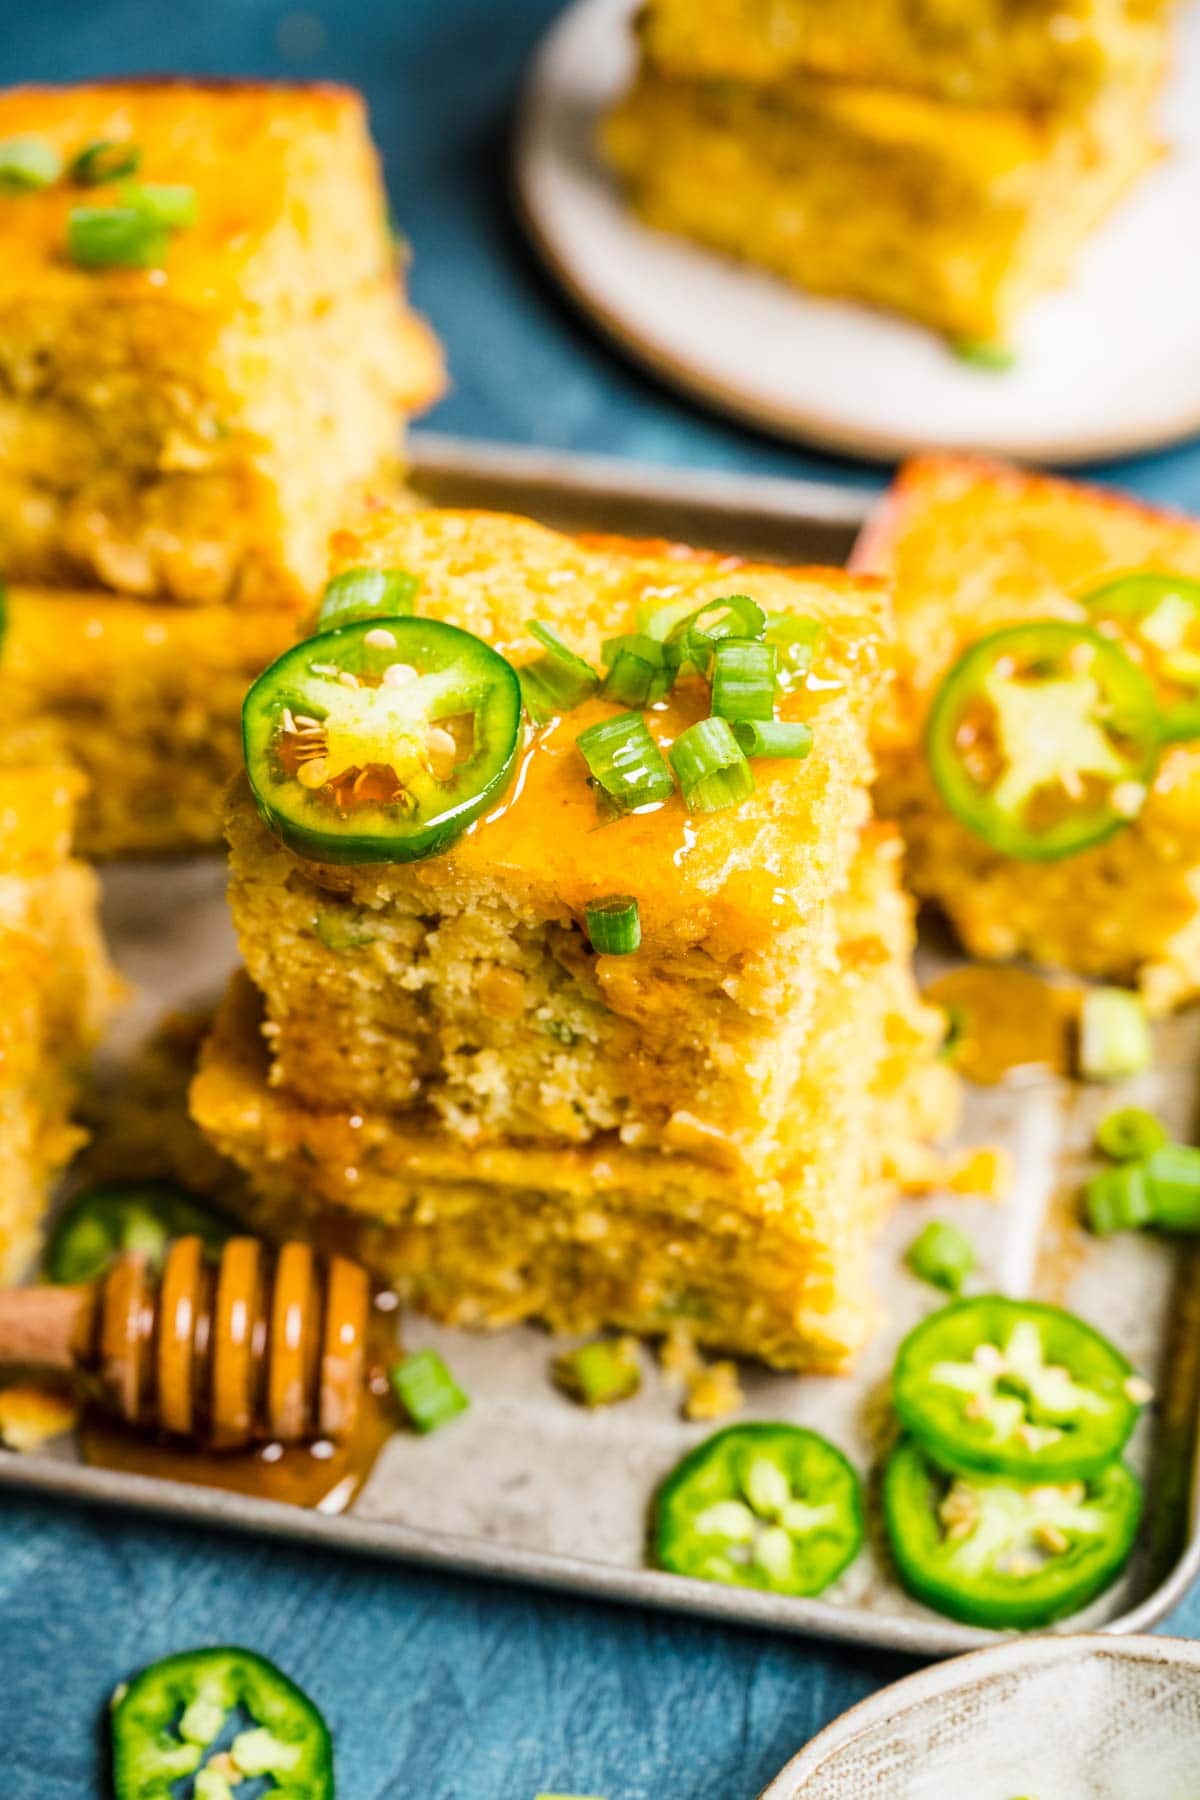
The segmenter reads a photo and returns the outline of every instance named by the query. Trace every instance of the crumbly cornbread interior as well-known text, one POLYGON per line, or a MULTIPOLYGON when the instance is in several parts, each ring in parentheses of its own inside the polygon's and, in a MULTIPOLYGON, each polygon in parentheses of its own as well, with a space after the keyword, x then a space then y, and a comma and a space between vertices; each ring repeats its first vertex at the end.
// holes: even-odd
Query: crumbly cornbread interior
POLYGON ((570 1332, 610 1325, 649 1334, 685 1324, 698 1342, 752 1355, 782 1367, 832 1369, 846 1365, 869 1333, 875 1316, 867 1266, 874 1230, 895 1191, 923 1161, 921 1145, 951 1122, 957 1093, 952 1075, 936 1058, 941 1016, 920 1002, 911 978, 912 912, 897 883, 897 840, 885 829, 869 828, 838 908, 838 963, 821 981, 809 1055, 788 1107, 790 1160, 775 1177, 727 1171, 682 1150, 627 1147, 615 1132, 600 1133, 587 1144, 467 1143, 433 1114, 313 1105, 270 1083, 258 995, 242 976, 231 990, 192 1088, 192 1113, 213 1144, 246 1172, 249 1187, 226 1198, 254 1228, 276 1235, 300 1230, 359 1255, 412 1302, 453 1323, 490 1328, 533 1317, 570 1332))
POLYGON ((734 82, 777 89, 807 75, 896 87, 967 104, 1073 109, 1089 101, 1108 80, 1137 71, 1161 54, 1161 37, 1170 8, 1166 0, 983 0, 859 0, 851 7, 842 0, 647 0, 638 21, 641 40, 657 66, 674 77, 734 82))
POLYGON ((952 106, 895 88, 798 78, 784 91, 757 89, 732 82, 673 79, 646 62, 632 90, 606 121, 603 138, 607 156, 644 221, 771 270, 816 293, 854 298, 905 314, 956 338, 1003 341, 1027 301, 1064 280, 1082 241, 1159 151, 1151 114, 1159 80, 1158 67, 1104 89, 1086 110, 1070 115, 952 106))
POLYGON ((220 842, 225 787, 240 758, 240 712, 245 691, 257 674, 295 638, 295 620, 288 609, 245 609, 233 617, 225 606, 188 607, 100 593, 14 587, 7 594, 7 627, 0 645, 0 679, 4 686, 9 732, 4 761, 36 746, 44 756, 73 763, 87 779, 76 810, 76 848, 83 856, 100 858, 215 848, 220 842))
POLYGON ((0 1087, 0 1282, 19 1279, 33 1252, 51 1181, 78 1145, 81 1135, 69 1122, 83 1063, 118 993, 97 922, 98 888, 92 871, 70 856, 73 811, 82 783, 74 769, 49 765, 0 769, 0 1087))
POLYGON ((929 704, 948 667, 967 646, 1000 626, 1045 618, 1086 619, 1081 597, 1118 574, 1155 569, 1200 579, 1200 524, 1091 487, 960 458, 925 457, 907 466, 858 545, 854 565, 886 575, 896 583, 897 679, 877 718, 877 805, 881 814, 900 823, 907 844, 907 878, 917 894, 941 906, 971 954, 986 959, 1022 955, 1080 973, 1139 984, 1154 1010, 1164 1011, 1200 995, 1200 748, 1187 742, 1168 747, 1143 810, 1133 823, 1103 844, 1057 862, 1031 863, 1007 859, 953 817, 938 796, 922 746, 929 704))

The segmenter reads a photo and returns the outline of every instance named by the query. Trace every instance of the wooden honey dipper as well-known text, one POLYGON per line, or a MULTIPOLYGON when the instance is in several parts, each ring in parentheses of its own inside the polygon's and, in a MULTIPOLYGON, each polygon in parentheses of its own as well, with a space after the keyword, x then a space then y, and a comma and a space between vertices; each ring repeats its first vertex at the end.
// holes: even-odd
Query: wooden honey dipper
POLYGON ((225 1243, 217 1263, 208 1262, 199 1237, 184 1237, 171 1243, 157 1279, 142 1253, 124 1253, 99 1282, 73 1286, 39 1286, 0 1291, 0 1362, 39 1372, 79 1372, 97 1380, 101 1399, 129 1424, 192 1439, 214 1450, 234 1450, 269 1441, 293 1442, 349 1436, 358 1418, 365 1379, 369 1284, 362 1266, 339 1256, 319 1260, 305 1243, 288 1242, 273 1256, 258 1239, 238 1237, 225 1243))

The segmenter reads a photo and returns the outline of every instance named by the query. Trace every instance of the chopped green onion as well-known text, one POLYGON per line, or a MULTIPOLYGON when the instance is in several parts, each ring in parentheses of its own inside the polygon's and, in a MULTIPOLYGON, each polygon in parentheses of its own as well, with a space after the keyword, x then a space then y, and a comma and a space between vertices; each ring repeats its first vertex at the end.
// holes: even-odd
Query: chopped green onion
POLYGON ((811 667, 816 645, 824 629, 818 620, 781 613, 766 614, 765 641, 775 646, 777 654, 777 685, 781 692, 788 693, 801 686, 811 667))
POLYGON ((641 942, 641 927, 637 900, 630 896, 612 896, 588 903, 584 909, 589 941, 599 954, 616 955, 627 954, 637 951, 641 942))
POLYGON ((1138 1228, 1151 1222, 1152 1215, 1151 1202, 1144 1167, 1141 1163, 1128 1162, 1103 1171, 1087 1183, 1084 1190, 1084 1205, 1089 1228, 1097 1235, 1109 1235, 1115 1232, 1138 1228))
POLYGON ((761 641, 726 637, 715 645, 713 652, 711 714, 730 720, 769 721, 773 719, 777 659, 775 647, 761 641))
POLYGON ((975 1270, 977 1259, 972 1243, 956 1225, 942 1221, 930 1221, 909 1246, 905 1259, 910 1270, 921 1279, 950 1293, 959 1294, 967 1277, 975 1270))
POLYGON ((1124 1107, 1109 1113, 1098 1125, 1095 1136, 1096 1146, 1104 1154, 1117 1161, 1126 1161, 1147 1157, 1170 1142, 1167 1130, 1155 1116, 1142 1108, 1124 1107))
POLYGON ((71 161, 68 178, 77 186, 92 187, 134 175, 140 166, 141 151, 138 145, 128 140, 99 139, 86 144, 71 161))
POLYGON ((732 724, 734 736, 746 756, 791 758, 804 758, 809 754, 813 740, 812 727, 801 721, 735 719, 732 724))
POLYGON ((640 714, 626 712, 598 722, 579 734, 576 744, 588 767, 592 779, 600 789, 610 810, 622 814, 665 801, 675 792, 670 773, 663 755, 640 714))
POLYGON ((1102 987, 1088 990, 1083 1000, 1079 1029, 1079 1072, 1086 1080, 1105 1081, 1133 1075, 1148 1067, 1152 1057, 1150 1032, 1143 1005, 1137 994, 1118 988, 1102 987))
POLYGON ((627 707, 646 706, 663 697, 670 688, 676 668, 676 659, 668 656, 665 645, 645 634, 631 634, 605 642, 602 653, 608 671, 601 692, 605 698, 627 707))
POLYGON ((596 1407, 613 1404, 633 1396, 641 1386, 641 1368, 634 1339, 625 1337, 615 1340, 598 1340, 559 1357, 554 1364, 554 1375, 559 1386, 585 1406, 596 1407))
POLYGON ((160 266, 165 259, 168 247, 167 232, 140 208, 128 206, 81 206, 71 209, 67 221, 67 250, 72 260, 82 268, 146 268, 160 266))
POLYGON ((198 215, 198 205, 195 188, 186 185, 125 182, 120 189, 118 197, 122 204, 137 209, 156 225, 168 231, 175 231, 194 224, 198 215))
POLYGON ((737 804, 754 790, 753 774, 727 720, 711 717, 699 721, 682 732, 670 747, 669 755, 689 810, 708 813, 737 804))
POLYGON ((599 676, 589 663, 577 655, 551 627, 535 620, 527 622, 528 631, 543 648, 545 654, 517 671, 526 708, 535 724, 545 724, 552 718, 574 709, 595 693, 599 685, 599 676))
POLYGON ((951 341, 950 348, 959 360, 975 368, 991 373, 1002 373, 1010 371, 1016 364, 1016 354, 1012 347, 993 340, 980 340, 964 338, 951 341))
POLYGON ((690 607, 690 597, 653 608, 645 606, 639 610, 640 633, 663 642, 677 669, 690 661, 702 673, 707 674, 714 643, 729 636, 759 640, 763 634, 765 616, 762 610, 749 596, 735 594, 706 602, 698 607, 690 607), (712 613, 717 615, 712 624, 702 627, 700 621, 712 613))
POLYGON ((0 141, 0 191, 13 193, 41 190, 55 184, 62 171, 62 160, 57 150, 47 140, 36 137, 18 137, 0 141))
POLYGON ((405 617, 413 615, 419 584, 419 578, 405 570, 358 567, 341 572, 327 583, 322 596, 316 620, 318 632, 373 617, 405 617))
POLYGON ((1145 1178, 1153 1223, 1167 1229, 1191 1232, 1200 1231, 1200 1149, 1176 1144, 1170 1144, 1156 1151, 1140 1165, 1145 1178))
POLYGON ((390 1370, 390 1381, 394 1392, 416 1429, 423 1434, 434 1431, 469 1409, 469 1399, 454 1379, 440 1354, 434 1349, 425 1349, 407 1357, 390 1370))

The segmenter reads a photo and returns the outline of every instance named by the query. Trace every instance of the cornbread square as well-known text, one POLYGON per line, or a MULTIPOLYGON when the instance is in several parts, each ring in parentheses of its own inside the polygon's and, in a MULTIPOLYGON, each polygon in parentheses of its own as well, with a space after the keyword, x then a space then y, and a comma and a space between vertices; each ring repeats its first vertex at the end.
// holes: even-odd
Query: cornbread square
POLYGON ((1068 117, 998 108, 952 108, 917 95, 860 84, 798 79, 782 94, 729 83, 672 80, 646 63, 631 93, 605 122, 606 153, 645 222, 767 268, 816 293, 849 297, 906 314, 953 337, 1003 341, 1020 310, 1037 294, 1064 281, 1081 242, 1157 152, 1151 113, 1156 76, 1111 85, 1084 111, 1068 117))
POLYGON ((1044 108, 1074 108, 1090 100, 1109 80, 1143 69, 1160 57, 1169 5, 1166 0, 983 0, 861 0, 851 7, 842 0, 648 0, 638 22, 641 39, 651 59, 670 76, 780 88, 807 74, 905 89, 958 103, 1044 108))
POLYGON ((142 151, 138 180, 193 188, 196 221, 172 233, 161 267, 92 269, 76 266, 66 253, 68 216, 74 206, 112 203, 118 187, 76 188, 65 178, 38 192, 0 193, 0 573, 17 581, 106 588, 190 602, 303 607, 323 582, 329 530, 367 488, 391 484, 400 452, 400 419, 434 398, 441 384, 440 357, 428 328, 406 309, 377 161, 360 96, 339 87, 147 81, 12 89, 0 95, 0 139, 40 137, 68 160, 94 140, 130 141, 142 151))
POLYGON ((76 772, 63 766, 0 768, 0 1085, 0 1283, 18 1279, 32 1253, 51 1181, 82 1138, 69 1121, 82 1065, 116 995, 115 979, 107 961, 97 917, 98 890, 93 871, 69 856, 74 809, 82 783, 76 772))
MULTIPOLYGON (((481 513, 378 513, 334 544, 340 565, 402 568, 419 576, 419 612, 467 628, 518 664, 539 653, 526 621, 541 618, 598 667, 602 640, 636 628, 640 606, 699 605, 741 590, 767 610, 804 615, 822 624, 809 684, 780 705, 811 724, 814 745, 806 760, 756 760, 754 794, 727 811, 692 817, 678 794, 659 808, 603 823, 575 738, 589 723, 623 709, 596 698, 531 735, 508 796, 447 851, 417 863, 322 866, 286 849, 259 820, 246 785, 238 783, 230 802, 231 906, 247 967, 265 1002, 274 1080, 308 1103, 432 1110, 464 1144, 512 1139, 581 1142, 614 1131, 625 1145, 688 1149, 722 1164, 778 1165, 789 1100, 806 1056, 819 982, 837 962, 835 906, 869 811, 868 719, 883 684, 883 584, 828 570, 785 571, 658 544, 564 537, 525 520, 481 513), (639 905, 643 944, 635 955, 597 956, 582 926, 588 901, 632 891, 639 905)), ((644 717, 662 744, 708 711, 708 685, 692 678, 644 717)))
POLYGON ((250 681, 295 638, 295 619, 287 609, 243 609, 233 616, 225 606, 184 608, 169 602, 138 601, 99 592, 14 588, 7 596, 7 628, 0 642, 0 669, 9 728, 4 760, 28 745, 78 767, 88 779, 76 814, 76 848, 92 859, 216 848, 221 843, 225 787, 239 760, 241 703, 250 681))
POLYGON ((878 809, 901 825, 908 848, 908 878, 915 891, 944 909, 970 953, 986 959, 1026 955, 1046 964, 1139 984, 1154 1010, 1165 1010, 1200 995, 1200 745, 1185 742, 1168 747, 1143 810, 1131 824, 1106 842, 1056 862, 1013 861, 952 817, 937 793, 923 749, 923 734, 930 703, 948 668, 968 645, 997 628, 1026 620, 1086 618, 1078 598, 1118 575, 1152 569, 1200 579, 1200 523, 1067 481, 959 458, 927 456, 907 465, 856 549, 854 566, 887 574, 896 583, 897 680, 877 725, 878 809))
POLYGON ((313 1104, 272 1083, 260 1029, 260 1001, 244 975, 232 987, 192 1088, 192 1114, 215 1146, 247 1172, 248 1187, 225 1196, 251 1227, 275 1235, 304 1233, 351 1250, 414 1303, 453 1323, 492 1328, 535 1317, 565 1332, 612 1326, 652 1335, 684 1324, 697 1341, 788 1367, 830 1369, 843 1367, 867 1337, 876 1317, 868 1270, 871 1242, 885 1207, 920 1157, 924 1139, 948 1125, 956 1102, 953 1076, 935 1058, 942 1017, 920 1002, 910 974, 911 908, 898 887, 895 834, 875 826, 867 829, 837 910, 838 960, 819 980, 810 1045, 788 1096, 786 1165, 775 1175, 718 1169, 702 1155, 631 1146, 612 1130, 582 1144, 468 1142, 433 1113, 313 1104))

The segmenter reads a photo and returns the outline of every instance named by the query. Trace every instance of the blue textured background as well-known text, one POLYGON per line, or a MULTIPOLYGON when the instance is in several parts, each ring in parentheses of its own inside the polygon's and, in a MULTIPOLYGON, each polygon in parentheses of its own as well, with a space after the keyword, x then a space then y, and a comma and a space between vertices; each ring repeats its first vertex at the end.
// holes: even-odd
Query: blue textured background
MULTIPOLYGON (((103 1793, 101 1711, 112 1686, 133 1668, 169 1651, 204 1642, 241 1641, 277 1659, 314 1694, 337 1732, 340 1800, 529 1800, 542 1788, 629 1800, 749 1800, 796 1747, 851 1702, 907 1669, 898 1659, 810 1645, 267 1545, 156 1526, 129 1517, 7 1502, 0 1504, 0 1790, 3 1800, 72 1800, 103 1793)), ((446 340, 456 387, 431 422, 444 430, 715 468, 810 473, 875 484, 882 473, 796 452, 706 418, 622 364, 557 300, 517 240, 504 204, 506 119, 519 70, 556 0, 341 0, 297 12, 267 0, 201 0, 185 8, 136 0, 4 6, 0 81, 55 80, 141 69, 339 77, 368 90, 398 214, 415 247, 414 292, 446 340)), ((1152 497, 1200 507, 1200 447, 1101 472, 1152 497)), ((1173 1628, 1200 1631, 1200 1596, 1193 1596, 1173 1628)))

